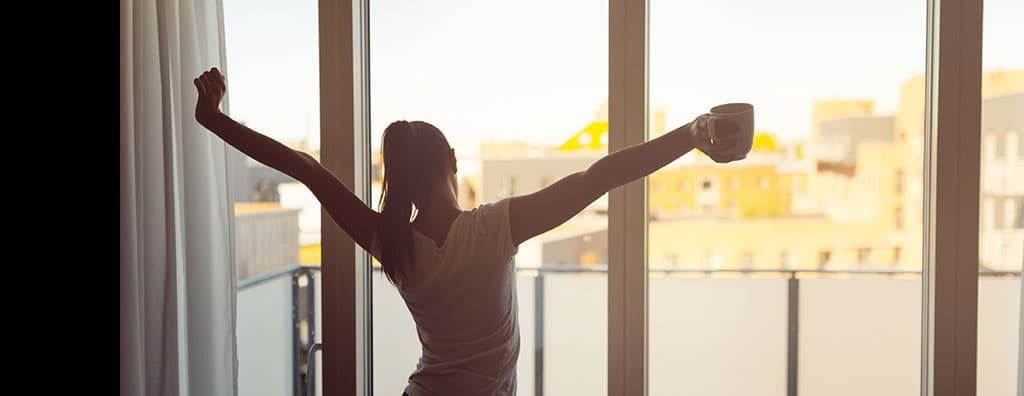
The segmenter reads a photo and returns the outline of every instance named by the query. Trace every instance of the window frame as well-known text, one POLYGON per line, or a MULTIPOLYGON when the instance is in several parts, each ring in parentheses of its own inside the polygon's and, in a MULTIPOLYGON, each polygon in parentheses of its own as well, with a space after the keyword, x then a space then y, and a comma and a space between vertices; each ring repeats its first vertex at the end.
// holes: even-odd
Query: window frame
MULTIPOLYGON (((927 38, 923 238, 921 395, 973 394, 976 390, 979 184, 981 143, 980 110, 982 3, 968 0, 927 0, 927 38)), ((321 107, 340 110, 320 113, 322 161, 362 198, 369 200, 369 53, 368 42, 369 0, 319 0, 321 107)), ((608 396, 646 395, 648 380, 648 329, 647 184, 646 178, 613 190, 609 195, 608 352, 608 396)), ((372 395, 370 260, 325 214, 322 228, 324 253, 323 274, 323 395, 372 395)), ((648 23, 648 0, 609 0, 609 148, 612 152, 647 140, 648 23)))

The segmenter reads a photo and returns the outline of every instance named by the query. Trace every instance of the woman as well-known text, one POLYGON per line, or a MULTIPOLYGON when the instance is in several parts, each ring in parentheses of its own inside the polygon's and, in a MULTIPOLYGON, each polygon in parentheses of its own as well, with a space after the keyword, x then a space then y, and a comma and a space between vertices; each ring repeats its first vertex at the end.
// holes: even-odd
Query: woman
POLYGON ((582 171, 565 177, 542 190, 464 211, 458 206, 455 153, 440 130, 423 121, 396 121, 385 129, 383 139, 383 193, 379 213, 366 206, 330 172, 309 155, 291 149, 232 120, 218 109, 227 88, 223 77, 215 67, 193 81, 199 93, 195 114, 199 123, 247 155, 306 184, 334 220, 353 240, 379 260, 385 275, 396 286, 414 318, 422 347, 422 355, 404 391, 408 395, 514 395, 516 390, 516 363, 520 348, 515 277, 512 259, 520 243, 562 224, 609 190, 648 175, 696 147, 720 163, 746 154, 741 136, 720 130, 713 145, 706 135, 702 117, 651 141, 609 154, 582 171))

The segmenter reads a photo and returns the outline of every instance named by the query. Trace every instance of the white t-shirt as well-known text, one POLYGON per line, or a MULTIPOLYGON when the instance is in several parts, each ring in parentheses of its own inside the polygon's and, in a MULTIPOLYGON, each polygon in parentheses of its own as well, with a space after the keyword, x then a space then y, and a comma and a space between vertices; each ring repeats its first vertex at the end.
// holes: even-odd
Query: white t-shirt
MULTIPOLYGON (((511 237, 509 219, 509 199, 460 213, 453 222, 442 246, 438 247, 435 241, 413 229, 414 265, 398 289, 415 321, 422 348, 422 354, 405 390, 409 396, 434 395, 514 395, 516 391, 516 367, 520 346, 515 272, 512 258, 518 250, 511 237)), ((371 243, 371 253, 379 259, 381 248, 376 234, 371 243)))

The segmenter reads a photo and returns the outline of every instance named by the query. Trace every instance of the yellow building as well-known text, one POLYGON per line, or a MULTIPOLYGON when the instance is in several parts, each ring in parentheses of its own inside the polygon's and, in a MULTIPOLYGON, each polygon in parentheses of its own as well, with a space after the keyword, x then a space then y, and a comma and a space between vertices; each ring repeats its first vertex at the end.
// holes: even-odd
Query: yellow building
POLYGON ((757 218, 789 216, 794 192, 806 189, 806 175, 781 171, 778 164, 766 161, 740 162, 733 164, 708 164, 686 165, 662 169, 650 176, 649 208, 653 217, 661 219, 696 216, 712 216, 736 218, 757 218))
MULTIPOLYGON (((765 132, 757 132, 754 139, 751 158, 726 165, 709 163, 663 168, 650 176, 650 212, 657 218, 665 218, 714 215, 719 216, 737 216, 743 218, 776 217, 790 214, 792 191, 806 189, 806 175, 780 171, 778 165, 782 157, 781 146, 772 134, 765 132)), ((608 121, 597 120, 571 135, 560 145, 555 148, 557 155, 576 153, 607 153, 608 131, 608 121)), ((655 113, 655 121, 664 129, 664 111, 655 113)))
POLYGON ((816 140, 822 124, 826 121, 845 117, 868 116, 874 114, 874 101, 869 99, 833 99, 831 100, 823 100, 814 102, 812 106, 812 141, 816 140))
MULTIPOLYGON (((922 261, 923 248, 921 234, 923 223, 923 175, 924 151, 925 77, 922 73, 912 77, 901 87, 899 105, 896 116, 897 143, 903 153, 898 170, 906 178, 903 183, 906 187, 899 197, 902 202, 906 245, 907 260, 919 266, 922 261)), ((981 95, 983 99, 1024 91, 1024 70, 996 70, 982 73, 981 95)))
POLYGON ((724 220, 720 219, 652 221, 649 227, 649 258, 652 268, 715 269, 804 269, 887 269, 899 267, 903 253, 899 240, 888 238, 884 225, 865 223, 838 223, 822 217, 789 217, 785 218, 724 220))

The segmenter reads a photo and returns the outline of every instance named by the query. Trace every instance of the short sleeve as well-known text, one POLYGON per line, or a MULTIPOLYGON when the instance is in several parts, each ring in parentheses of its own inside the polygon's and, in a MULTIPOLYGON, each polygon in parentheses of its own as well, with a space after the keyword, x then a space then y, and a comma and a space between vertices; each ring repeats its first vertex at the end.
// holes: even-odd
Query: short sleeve
POLYGON ((510 207, 510 199, 505 199, 494 203, 483 205, 478 209, 478 223, 481 227, 483 232, 493 243, 499 255, 511 257, 517 253, 519 247, 512 241, 509 205, 510 207))

